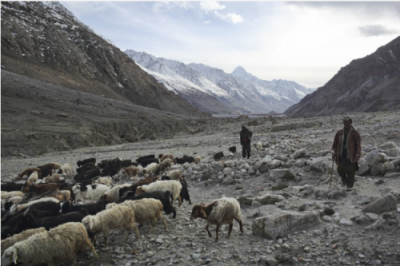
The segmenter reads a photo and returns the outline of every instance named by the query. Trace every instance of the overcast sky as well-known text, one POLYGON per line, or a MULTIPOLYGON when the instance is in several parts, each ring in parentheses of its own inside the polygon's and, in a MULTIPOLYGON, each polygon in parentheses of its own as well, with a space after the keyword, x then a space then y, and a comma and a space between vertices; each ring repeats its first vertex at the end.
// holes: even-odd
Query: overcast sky
POLYGON ((237 66, 242 66, 248 72, 264 80, 283 79, 294 81, 306 87, 315 88, 322 86, 338 72, 340 68, 348 64, 354 59, 365 57, 400 35, 400 2, 279 2, 269 1, 253 2, 201 1, 177 2, 77 2, 60 2, 67 8, 82 22, 106 39, 110 40, 123 51, 127 49, 146 52, 155 56, 180 61, 184 63, 200 63, 219 68, 230 74, 237 66))

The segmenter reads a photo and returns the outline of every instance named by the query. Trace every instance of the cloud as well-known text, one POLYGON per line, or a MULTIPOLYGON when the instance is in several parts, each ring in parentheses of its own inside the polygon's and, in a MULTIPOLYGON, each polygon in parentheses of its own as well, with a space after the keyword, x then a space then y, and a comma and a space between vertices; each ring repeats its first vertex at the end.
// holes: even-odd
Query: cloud
POLYGON ((209 20, 207 20, 202 22, 205 24, 210 24, 212 22, 209 20))
POLYGON ((369 37, 372 36, 376 36, 387 35, 396 34, 400 32, 398 30, 390 29, 382 25, 365 25, 367 26, 358 27, 359 31, 360 31, 361 35, 369 37))
POLYGON ((235 24, 238 23, 243 22, 244 20, 242 16, 234 13, 223 14, 217 11, 214 11, 214 14, 219 18, 224 21, 231 22, 235 24))
POLYGON ((205 2, 200 2, 200 9, 205 10, 203 11, 209 12, 219 10, 225 9, 225 6, 218 3, 219 2, 213 1, 203 1, 205 2))

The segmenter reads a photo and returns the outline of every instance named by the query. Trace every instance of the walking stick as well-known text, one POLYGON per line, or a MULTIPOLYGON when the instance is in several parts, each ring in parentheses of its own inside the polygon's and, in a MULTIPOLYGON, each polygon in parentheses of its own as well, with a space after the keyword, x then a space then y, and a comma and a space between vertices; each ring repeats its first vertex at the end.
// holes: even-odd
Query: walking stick
POLYGON ((333 172, 334 160, 335 156, 334 158, 333 156, 332 161, 331 175, 330 179, 329 188, 327 189, 330 189, 332 181, 333 176, 333 172))

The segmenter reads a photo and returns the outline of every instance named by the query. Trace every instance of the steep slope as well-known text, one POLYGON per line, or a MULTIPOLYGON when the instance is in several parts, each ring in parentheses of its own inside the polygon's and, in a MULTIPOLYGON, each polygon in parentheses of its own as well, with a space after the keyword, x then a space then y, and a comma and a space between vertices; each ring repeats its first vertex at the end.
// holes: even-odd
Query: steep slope
POLYGON ((2 2, 2 25, 1 38, 2 66, 7 70, 36 79, 42 80, 81 91, 148 107, 189 115, 202 115, 198 111, 185 101, 165 88, 133 62, 127 55, 82 24, 67 10, 60 4, 56 2, 2 2))
POLYGON ((340 69, 338 73, 326 84, 313 93, 307 96, 297 104, 289 108, 285 113, 290 116, 307 116, 318 115, 339 114, 343 112, 364 112, 386 110, 396 110, 400 109, 400 37, 398 37, 386 45, 379 48, 376 52, 361 59, 354 60, 348 65, 340 69))

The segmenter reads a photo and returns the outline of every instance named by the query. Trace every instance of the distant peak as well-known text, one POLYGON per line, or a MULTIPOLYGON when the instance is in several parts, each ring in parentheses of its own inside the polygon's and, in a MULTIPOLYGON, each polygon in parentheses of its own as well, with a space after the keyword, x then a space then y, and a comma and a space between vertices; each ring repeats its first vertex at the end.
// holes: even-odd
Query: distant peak
POLYGON ((247 73, 245 69, 243 67, 239 66, 238 67, 237 66, 233 72, 242 72, 247 73))

